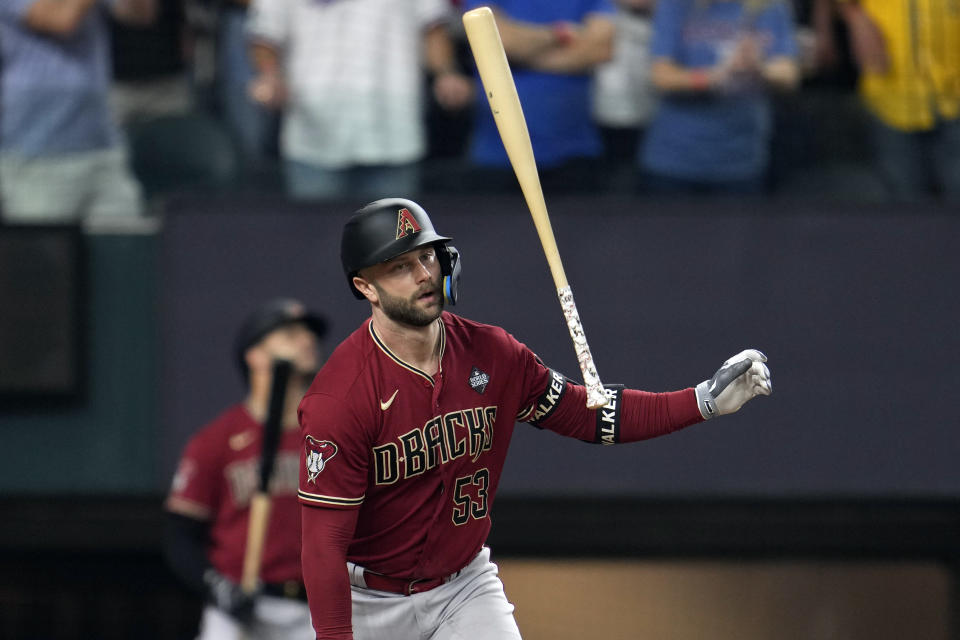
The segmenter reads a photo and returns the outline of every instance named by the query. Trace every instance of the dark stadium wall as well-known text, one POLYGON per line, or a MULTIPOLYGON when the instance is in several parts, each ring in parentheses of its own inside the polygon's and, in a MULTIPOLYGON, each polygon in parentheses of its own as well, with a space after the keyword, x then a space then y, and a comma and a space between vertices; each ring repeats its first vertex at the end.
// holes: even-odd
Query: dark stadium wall
MULTIPOLYGON (((799 496, 947 497, 960 495, 960 477, 954 472, 960 444, 952 432, 954 382, 960 373, 960 339, 955 327, 960 301, 949 292, 960 274, 954 247, 960 221, 944 209, 917 207, 909 210, 763 201, 661 202, 621 198, 548 199, 558 243, 602 379, 652 391, 682 388, 709 377, 724 359, 749 346, 769 354, 775 395, 749 403, 741 413, 653 441, 609 449, 591 446, 525 427, 517 428, 500 495, 799 496)), ((162 240, 162 425, 158 469, 165 479, 189 433, 239 397, 243 389, 230 357, 230 342, 238 320, 260 300, 277 295, 295 295, 330 316, 335 344, 367 317, 368 308, 350 296, 339 266, 339 235, 344 220, 359 203, 292 206, 279 202, 183 201, 168 214, 162 240)), ((421 199, 440 232, 452 236, 463 257, 462 303, 453 310, 476 320, 502 325, 554 367, 575 378, 578 370, 542 251, 521 198, 437 196, 421 199)))
MULTIPOLYGON (((81 335, 81 382, 78 396, 67 399, 35 397, 21 402, 10 396, 0 408, 0 494, 121 494, 154 493, 157 487, 159 393, 158 238, 152 234, 107 233, 84 235, 83 291, 79 317, 67 323, 78 322, 81 335)), ((36 318, 37 326, 44 326, 43 313, 57 313, 54 305, 36 318)), ((37 297, 49 294, 41 289, 49 285, 37 282, 37 297)))
MULTIPOLYGON (((954 250, 960 222, 953 211, 933 206, 872 208, 762 201, 662 202, 622 198, 548 199, 558 243, 602 379, 654 391, 682 388, 709 377, 724 359, 746 347, 759 347, 769 354, 775 395, 753 401, 738 414, 653 441, 613 448, 594 447, 522 426, 517 429, 501 487, 501 496, 807 497, 960 498, 953 398, 960 368, 959 301, 952 291, 960 271, 954 250)), ((242 382, 232 363, 231 344, 239 319, 261 300, 278 295, 298 296, 330 317, 332 344, 342 339, 368 315, 367 307, 350 296, 339 267, 339 235, 344 220, 359 203, 292 205, 276 199, 214 199, 199 197, 172 201, 160 235, 88 235, 86 396, 79 403, 0 413, 0 489, 7 493, 155 493, 165 491, 181 448, 191 432, 242 396, 242 382)), ((521 197, 476 198, 448 195, 422 198, 440 231, 453 237, 463 256, 462 303, 453 310, 480 321, 501 324, 553 366, 575 378, 578 370, 539 243, 521 197)))

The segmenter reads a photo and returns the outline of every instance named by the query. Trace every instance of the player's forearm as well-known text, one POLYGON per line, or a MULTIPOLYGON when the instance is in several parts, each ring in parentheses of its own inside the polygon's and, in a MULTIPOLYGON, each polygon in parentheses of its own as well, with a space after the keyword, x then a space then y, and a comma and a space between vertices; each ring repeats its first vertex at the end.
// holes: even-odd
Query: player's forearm
POLYGON ((59 36, 66 36, 72 34, 95 5, 98 0, 36 0, 29 8, 24 16, 24 22, 27 27, 38 32, 59 36))
POLYGON ((571 74, 588 72, 601 63, 609 61, 613 55, 613 44, 615 28, 611 20, 597 17, 589 19, 580 30, 576 38, 567 46, 554 47, 535 57, 530 63, 531 68, 541 71, 553 73, 571 74))
POLYGON ((553 48, 557 47, 562 42, 562 34, 551 25, 546 25, 526 23, 512 19, 501 11, 494 9, 497 25, 506 54, 512 62, 527 65, 531 64, 536 57, 553 48))
POLYGON ((424 58, 426 69, 430 74, 437 75, 452 72, 456 73, 460 71, 457 64, 453 43, 445 25, 437 24, 427 30, 424 36, 424 58))
POLYGON ((666 58, 661 58, 654 61, 651 67, 651 78, 654 85, 659 91, 666 93, 705 93, 713 90, 714 78, 714 70, 708 67, 693 68, 682 66, 666 58))
MULTIPOLYGON (((588 442, 603 444, 615 444, 640 441, 664 435, 703 421, 693 388, 672 392, 654 393, 630 389, 607 387, 608 405, 595 411, 586 407, 586 388, 580 385, 567 382, 554 407, 548 409, 549 414, 540 422, 539 426, 588 442)), ((548 403, 541 400, 540 406, 545 408, 548 403)))
POLYGON ((830 46, 834 46, 834 20, 836 13, 833 0, 813 0, 811 12, 811 23, 817 38, 822 41, 829 42, 830 46))
POLYGON ((318 640, 353 640, 351 589, 346 566, 346 552, 355 530, 358 510, 342 510, 308 507, 301 507, 302 540, 301 565, 310 608, 312 621, 318 640))
POLYGON ((273 109, 281 109, 287 103, 288 95, 285 79, 283 75, 280 50, 272 44, 261 40, 256 40, 250 46, 250 56, 256 75, 247 87, 248 95, 257 103, 266 108, 273 109))
POLYGON ((796 89, 800 82, 800 71, 799 66, 796 61, 791 58, 782 57, 780 58, 775 58, 765 64, 762 71, 763 76, 766 83, 775 89, 782 91, 790 91, 796 89))
POLYGON ((838 10, 845 23, 854 59, 862 71, 877 73, 886 73, 889 69, 891 63, 889 54, 883 33, 869 13, 857 2, 849 0, 838 4, 838 10))
POLYGON ((278 47, 263 40, 254 40, 250 46, 249 53, 255 70, 262 75, 271 75, 275 76, 280 74, 280 52, 278 47))
POLYGON ((693 387, 679 391, 656 393, 627 389, 623 391, 619 442, 632 442, 644 440, 668 434, 704 421, 698 407, 695 393, 693 387))
POLYGON ((316 576, 307 583, 306 578, 308 561, 305 554, 303 566, 312 623, 318 640, 353 640, 351 606, 351 592, 344 562, 337 570, 326 569, 327 576, 324 585, 316 576))
POLYGON ((139 26, 145 26, 151 24, 156 18, 158 0, 117 0, 113 6, 112 14, 116 20, 129 24, 139 26))

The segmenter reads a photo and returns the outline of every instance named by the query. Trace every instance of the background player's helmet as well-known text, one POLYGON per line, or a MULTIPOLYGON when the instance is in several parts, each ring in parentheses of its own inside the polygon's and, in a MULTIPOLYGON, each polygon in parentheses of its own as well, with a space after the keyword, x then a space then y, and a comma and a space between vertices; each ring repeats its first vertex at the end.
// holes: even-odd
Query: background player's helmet
POLYGON ((254 346, 268 334, 285 325, 302 322, 320 339, 326 335, 328 327, 326 319, 322 316, 309 310, 298 300, 290 298, 276 298, 265 303, 249 315, 244 321, 237 332, 234 343, 234 352, 237 364, 245 380, 249 377, 245 356, 247 350, 254 346))
POLYGON ((444 279, 443 287, 446 303, 455 304, 457 295, 460 271, 459 252, 453 247, 447 245, 451 238, 437 234, 427 213, 420 205, 410 200, 398 198, 389 198, 372 202, 355 212, 344 227, 341 245, 341 262, 351 291, 359 299, 365 298, 353 284, 352 279, 362 269, 390 259, 421 246, 431 244, 436 245, 438 259, 444 279))

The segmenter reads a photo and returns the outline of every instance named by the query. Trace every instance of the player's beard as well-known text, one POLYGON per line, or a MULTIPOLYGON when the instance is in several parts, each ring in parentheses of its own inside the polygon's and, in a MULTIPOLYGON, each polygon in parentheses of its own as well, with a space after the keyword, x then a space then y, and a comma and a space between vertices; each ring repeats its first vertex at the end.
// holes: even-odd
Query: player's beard
POLYGON ((397 296, 393 296, 387 293, 374 282, 373 285, 377 291, 381 309, 387 317, 397 323, 415 327, 424 327, 429 325, 441 315, 444 305, 444 299, 441 288, 442 274, 437 280, 429 286, 419 290, 408 299, 397 296), (425 309, 418 306, 417 302, 420 297, 427 293, 433 293, 438 301, 435 305, 425 309))

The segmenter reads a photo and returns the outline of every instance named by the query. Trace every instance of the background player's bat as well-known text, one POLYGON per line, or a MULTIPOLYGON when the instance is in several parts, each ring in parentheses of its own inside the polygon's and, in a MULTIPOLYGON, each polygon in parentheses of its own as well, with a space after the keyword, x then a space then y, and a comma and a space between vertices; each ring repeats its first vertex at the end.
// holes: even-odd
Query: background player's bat
POLYGON ((281 434, 287 385, 291 369, 291 362, 277 359, 273 364, 271 389, 267 416, 263 428, 262 448, 257 490, 251 500, 241 586, 245 592, 252 593, 256 590, 269 518, 271 503, 269 488, 281 434))
POLYGON ((463 22, 468 39, 499 133, 533 219, 551 271, 587 390, 587 406, 593 410, 605 405, 607 400, 593 360, 563 267, 546 207, 528 130, 511 72, 493 14, 489 7, 481 7, 464 13, 463 22))

